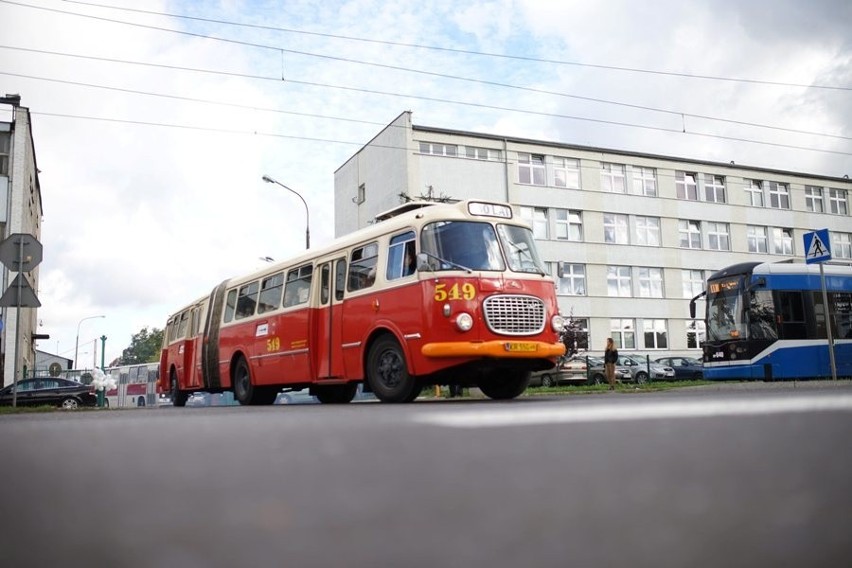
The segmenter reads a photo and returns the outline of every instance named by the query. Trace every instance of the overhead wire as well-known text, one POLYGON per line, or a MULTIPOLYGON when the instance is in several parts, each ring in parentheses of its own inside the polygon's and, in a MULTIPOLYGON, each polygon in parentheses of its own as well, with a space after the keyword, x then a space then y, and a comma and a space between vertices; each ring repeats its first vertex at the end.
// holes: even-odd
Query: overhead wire
MULTIPOLYGON (((314 57, 348 63, 371 66, 421 75, 475 83, 557 97, 568 98, 601 104, 617 106, 671 115, 766 129, 812 135, 851 139, 833 134, 809 132, 772 125, 768 125, 661 108, 580 95, 552 91, 454 75, 421 70, 405 67, 290 49, 274 46, 173 29, 104 17, 26 4, 9 0, 0 0, 3 3, 43 10, 114 23, 230 43, 251 47, 284 52, 302 56, 314 57)), ((151 14, 169 17, 183 18, 237 26, 266 28, 270 27, 157 12, 66 0, 62 0, 69 3, 151 14)), ((775 82, 776 85, 795 86, 804 87, 805 85, 786 84, 775 82)), ((399 44, 411 47, 426 47, 413 44, 399 44)), ((339 36, 344 39, 359 40, 345 36, 339 36)), ((480 55, 493 55, 473 52, 480 55)), ((543 62, 554 63, 546 60, 539 60, 543 62)), ((271 28, 277 30, 284 30, 281 28, 271 28)), ((291 78, 287 82, 294 82, 291 78)))

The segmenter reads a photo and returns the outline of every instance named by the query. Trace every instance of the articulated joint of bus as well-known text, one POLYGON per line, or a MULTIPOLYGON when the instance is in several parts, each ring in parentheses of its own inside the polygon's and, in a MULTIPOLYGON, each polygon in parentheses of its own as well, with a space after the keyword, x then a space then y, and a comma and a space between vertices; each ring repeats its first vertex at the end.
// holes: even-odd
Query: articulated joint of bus
POLYGON ((556 358, 564 355, 566 349, 563 343, 554 344, 538 341, 513 341, 494 340, 482 342, 441 342, 425 344, 420 351, 425 357, 440 358, 465 357, 524 358, 556 358))

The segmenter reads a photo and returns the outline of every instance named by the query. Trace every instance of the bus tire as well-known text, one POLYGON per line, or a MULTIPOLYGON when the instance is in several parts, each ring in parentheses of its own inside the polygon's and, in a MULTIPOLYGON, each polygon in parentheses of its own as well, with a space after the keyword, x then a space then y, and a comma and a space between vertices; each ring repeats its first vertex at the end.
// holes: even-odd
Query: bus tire
POLYGON ((322 404, 347 404, 353 400, 357 391, 357 383, 348 383, 344 385, 338 385, 319 387, 315 388, 315 396, 322 404))
POLYGON ((376 340, 371 347, 367 358, 366 373, 371 390, 380 401, 390 403, 403 403, 413 401, 421 391, 417 379, 409 373, 407 369, 404 353, 396 339, 389 335, 384 335, 376 340))
POLYGON ((173 406, 178 407, 185 407, 189 395, 187 391, 180 390, 176 373, 174 369, 171 372, 170 385, 171 383, 171 395, 173 406))
POLYGON ((515 398, 524 392, 527 388, 530 382, 531 372, 527 371, 513 370, 505 370, 503 371, 492 371, 484 374, 478 385, 483 394, 492 399, 499 400, 511 399, 515 398))
POLYGON ((242 405, 251 405, 258 404, 256 393, 257 389, 252 384, 250 370, 245 358, 240 357, 234 366, 233 377, 233 386, 235 398, 242 405))

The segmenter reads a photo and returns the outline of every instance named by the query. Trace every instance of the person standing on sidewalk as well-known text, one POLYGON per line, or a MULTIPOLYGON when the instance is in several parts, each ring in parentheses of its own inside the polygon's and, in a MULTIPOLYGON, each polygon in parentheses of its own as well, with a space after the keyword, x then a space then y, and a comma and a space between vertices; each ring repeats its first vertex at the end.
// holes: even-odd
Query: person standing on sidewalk
POLYGON ((615 390, 615 368, 618 358, 618 352, 615 346, 612 338, 608 338, 606 342, 606 347, 604 357, 604 363, 606 378, 609 385, 609 390, 615 390))

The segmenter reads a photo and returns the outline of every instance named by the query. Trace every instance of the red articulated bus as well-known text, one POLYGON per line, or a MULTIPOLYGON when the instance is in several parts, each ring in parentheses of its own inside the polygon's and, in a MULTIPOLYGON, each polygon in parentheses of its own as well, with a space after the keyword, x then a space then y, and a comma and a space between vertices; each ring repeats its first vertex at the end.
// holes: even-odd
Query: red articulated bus
POLYGON ((277 263, 249 275, 225 280, 204 297, 184 307, 167 319, 160 365, 159 392, 170 393, 175 406, 184 406, 191 391, 232 392, 241 405, 271 404, 282 389, 307 389, 323 403, 349 403, 360 382, 382 402, 412 402, 426 385, 476 386, 491 399, 512 399, 525 391, 532 371, 550 368, 566 349, 558 338, 564 322, 558 311, 553 279, 546 274, 529 227, 515 217, 510 205, 477 201, 452 203, 412 202, 377 217, 377 223, 286 262, 277 263))

